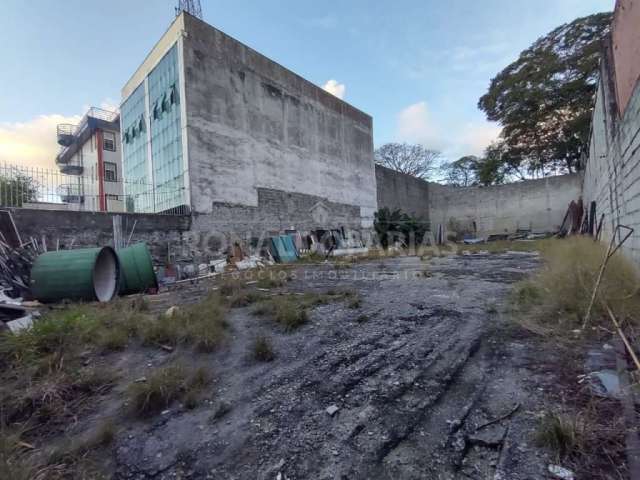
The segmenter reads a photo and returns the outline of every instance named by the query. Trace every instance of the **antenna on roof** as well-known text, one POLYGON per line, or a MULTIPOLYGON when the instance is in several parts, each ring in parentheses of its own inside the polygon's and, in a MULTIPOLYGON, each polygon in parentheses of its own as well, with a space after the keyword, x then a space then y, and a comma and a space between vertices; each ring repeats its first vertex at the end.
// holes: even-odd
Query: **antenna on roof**
POLYGON ((178 0, 178 6, 174 8, 177 16, 183 11, 188 13, 202 20, 202 9, 200 0, 178 0))

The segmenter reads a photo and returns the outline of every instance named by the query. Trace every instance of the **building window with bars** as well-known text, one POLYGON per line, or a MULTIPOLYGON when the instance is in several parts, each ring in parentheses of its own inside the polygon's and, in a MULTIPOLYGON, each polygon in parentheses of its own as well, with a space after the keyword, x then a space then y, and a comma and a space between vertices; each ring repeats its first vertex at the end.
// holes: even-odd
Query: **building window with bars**
POLYGON ((117 166, 115 163, 111 162, 104 162, 104 171, 105 181, 112 182, 117 182, 117 166))
POLYGON ((103 135, 103 147, 105 151, 109 151, 114 152, 116 151, 116 144, 115 133, 111 132, 107 132, 105 131, 103 135))

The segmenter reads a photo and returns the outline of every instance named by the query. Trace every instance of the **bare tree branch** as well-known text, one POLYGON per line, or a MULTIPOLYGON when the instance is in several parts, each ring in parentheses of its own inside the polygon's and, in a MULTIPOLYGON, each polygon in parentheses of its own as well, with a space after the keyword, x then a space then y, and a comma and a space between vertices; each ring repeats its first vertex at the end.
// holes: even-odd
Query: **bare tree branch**
POLYGON ((436 168, 435 162, 440 156, 440 152, 435 150, 428 149, 418 144, 413 145, 405 143, 388 143, 375 150, 375 157, 376 163, 394 170, 414 176, 423 179, 427 179, 436 168))

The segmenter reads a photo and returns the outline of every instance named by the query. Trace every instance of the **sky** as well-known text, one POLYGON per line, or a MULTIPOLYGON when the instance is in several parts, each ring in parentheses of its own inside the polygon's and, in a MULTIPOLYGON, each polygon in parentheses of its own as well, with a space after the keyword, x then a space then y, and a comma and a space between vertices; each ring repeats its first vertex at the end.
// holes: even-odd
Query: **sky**
MULTIPOLYGON (((487 121, 477 106, 478 98, 486 92, 491 79, 537 39, 561 24, 585 15, 614 9, 614 0, 383 0, 270 0, 201 0, 204 20, 374 117, 374 147, 393 141, 419 143, 442 152, 445 159, 452 160, 468 154, 478 155, 500 133, 500 126, 487 121)), ((77 122, 89 105, 118 109, 121 88, 171 23, 177 0, 28 0, 2 0, 0 56, 2 63, 0 73, 0 161, 55 169, 55 127, 57 123, 77 122)))

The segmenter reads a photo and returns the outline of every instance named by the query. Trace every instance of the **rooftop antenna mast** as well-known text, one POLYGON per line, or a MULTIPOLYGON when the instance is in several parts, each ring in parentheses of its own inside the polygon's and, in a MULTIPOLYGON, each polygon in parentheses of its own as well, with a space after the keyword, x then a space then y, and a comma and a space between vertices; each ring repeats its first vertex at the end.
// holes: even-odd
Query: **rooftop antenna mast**
POLYGON ((178 6, 175 8, 176 16, 180 15, 181 12, 184 11, 202 20, 202 11, 201 4, 200 0, 178 0, 178 6))

